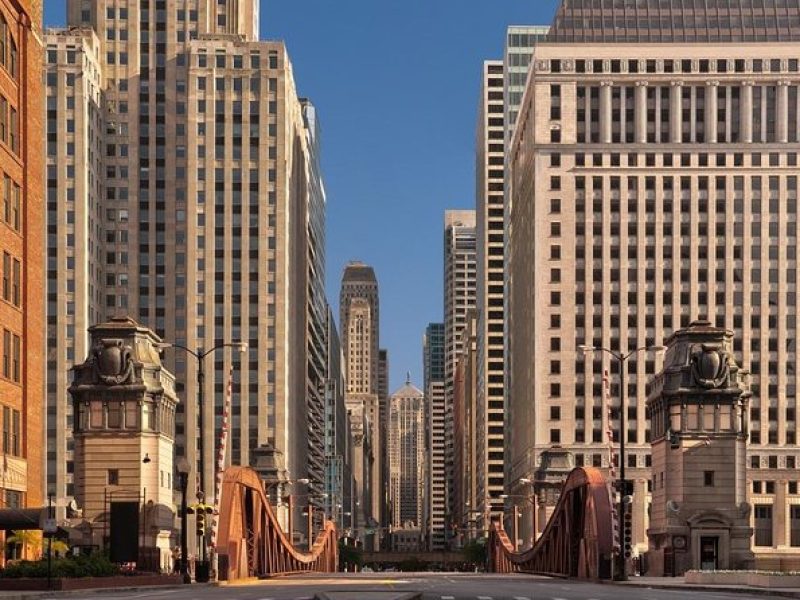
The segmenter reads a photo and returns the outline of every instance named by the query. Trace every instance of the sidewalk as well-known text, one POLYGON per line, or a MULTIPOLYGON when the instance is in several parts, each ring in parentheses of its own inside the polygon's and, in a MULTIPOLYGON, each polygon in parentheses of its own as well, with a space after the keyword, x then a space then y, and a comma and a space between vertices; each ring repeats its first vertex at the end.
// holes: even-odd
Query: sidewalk
MULTIPOLYGON (((161 590, 174 590, 188 587, 183 584, 178 585, 144 586, 116 587, 96 588, 77 590, 55 591, 0 591, 0 600, 30 600, 50 598, 66 598, 79 596, 88 597, 98 594, 107 593, 130 592, 141 592, 161 590)), ((209 587, 216 586, 216 583, 199 584, 195 583, 191 587, 195 589, 202 587, 209 587)))
POLYGON ((632 577, 626 582, 607 582, 612 585, 658 589, 672 589, 688 591, 724 592, 729 593, 744 593, 761 595, 772 597, 800 598, 800 588, 772 588, 736 585, 687 584, 682 577, 632 577))

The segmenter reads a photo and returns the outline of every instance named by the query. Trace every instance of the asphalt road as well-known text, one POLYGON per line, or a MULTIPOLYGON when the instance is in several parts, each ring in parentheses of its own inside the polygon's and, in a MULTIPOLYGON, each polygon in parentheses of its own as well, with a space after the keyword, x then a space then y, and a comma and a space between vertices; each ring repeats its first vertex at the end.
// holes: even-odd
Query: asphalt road
POLYGON ((392 600, 403 597, 404 593, 420 593, 423 600, 683 600, 739 600, 764 599, 767 595, 684 590, 662 590, 638 587, 586 583, 521 575, 501 576, 497 575, 446 573, 377 573, 352 575, 300 576, 217 587, 202 587, 188 586, 176 589, 130 591, 117 593, 97 592, 86 596, 92 600, 290 600, 311 600, 321 593, 327 593, 331 600, 392 600))

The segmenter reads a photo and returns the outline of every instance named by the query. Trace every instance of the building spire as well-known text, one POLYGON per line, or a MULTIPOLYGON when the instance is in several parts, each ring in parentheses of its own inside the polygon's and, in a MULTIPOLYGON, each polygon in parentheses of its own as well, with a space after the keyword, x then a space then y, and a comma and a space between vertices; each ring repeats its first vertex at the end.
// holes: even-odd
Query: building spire
POLYGON ((411 383, 410 371, 407 371, 406 384, 406 385, 410 385, 411 383))

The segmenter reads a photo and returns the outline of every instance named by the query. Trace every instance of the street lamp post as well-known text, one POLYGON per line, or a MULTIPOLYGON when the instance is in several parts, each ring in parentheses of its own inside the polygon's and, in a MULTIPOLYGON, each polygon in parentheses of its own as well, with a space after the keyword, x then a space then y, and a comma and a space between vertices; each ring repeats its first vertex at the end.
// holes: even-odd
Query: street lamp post
MULTIPOLYGON (((193 350, 183 345, 166 342, 155 345, 158 349, 173 348, 182 350, 197 359, 197 404, 199 416, 199 489, 197 493, 198 502, 203 503, 205 499, 204 450, 205 445, 204 436, 204 414, 203 410, 204 398, 204 359, 215 351, 230 347, 238 348, 241 353, 245 353, 248 347, 246 342, 226 343, 220 344, 204 352, 202 349, 193 350)), ((195 571, 201 576, 195 579, 203 579, 208 571, 205 535, 200 543, 200 554, 201 558, 195 571)))
POLYGON ((662 352, 666 347, 659 345, 647 346, 634 349, 625 354, 602 347, 593 347, 585 345, 579 345, 578 350, 586 354, 596 351, 605 352, 618 362, 619 366, 620 392, 620 420, 619 443, 619 475, 618 484, 619 498, 617 519, 618 523, 618 535, 620 536, 619 551, 620 562, 618 580, 623 581, 628 580, 622 537, 624 523, 626 486, 625 471, 626 466, 625 455, 625 443, 627 435, 625 396, 625 369, 627 360, 641 352, 662 352))
MULTIPOLYGON (((524 499, 532 504, 533 518, 532 546, 535 545, 536 537, 536 499, 535 494, 527 495, 517 495, 501 494, 500 498, 504 500, 509 499, 524 499)), ((518 511, 519 509, 515 503, 513 506, 514 511, 513 524, 514 546, 516 551, 518 548, 518 535, 519 531, 518 518, 522 516, 518 511)), ((533 481, 526 478, 522 478, 518 481, 522 483, 533 483, 533 481)))

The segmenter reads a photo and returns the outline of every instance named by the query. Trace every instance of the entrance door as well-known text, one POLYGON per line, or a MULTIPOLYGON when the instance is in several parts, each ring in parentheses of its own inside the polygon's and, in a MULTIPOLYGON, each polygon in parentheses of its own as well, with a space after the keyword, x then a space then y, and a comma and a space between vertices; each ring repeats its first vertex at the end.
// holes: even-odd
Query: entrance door
POLYGON ((718 561, 719 539, 717 536, 704 536, 700 538, 700 570, 718 570, 718 561))

